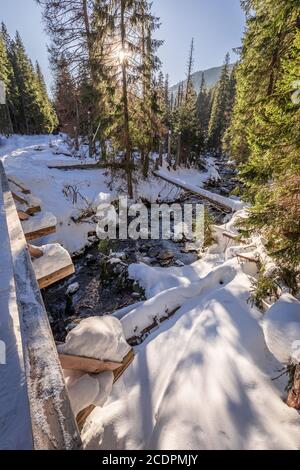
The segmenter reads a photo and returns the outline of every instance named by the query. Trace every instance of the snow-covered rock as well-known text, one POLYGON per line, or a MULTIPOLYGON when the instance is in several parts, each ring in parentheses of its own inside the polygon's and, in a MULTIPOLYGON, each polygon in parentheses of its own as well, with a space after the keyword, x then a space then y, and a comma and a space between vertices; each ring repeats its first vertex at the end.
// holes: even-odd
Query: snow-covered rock
POLYGON ((79 290, 80 286, 78 282, 76 282, 71 284, 70 284, 67 289, 66 291, 66 295, 73 295, 79 290))
POLYGON ((290 362, 299 363, 300 361, 300 302, 291 295, 285 292, 280 298, 268 311, 265 315, 263 324, 263 328, 267 345, 272 354, 282 363, 286 364, 290 362))

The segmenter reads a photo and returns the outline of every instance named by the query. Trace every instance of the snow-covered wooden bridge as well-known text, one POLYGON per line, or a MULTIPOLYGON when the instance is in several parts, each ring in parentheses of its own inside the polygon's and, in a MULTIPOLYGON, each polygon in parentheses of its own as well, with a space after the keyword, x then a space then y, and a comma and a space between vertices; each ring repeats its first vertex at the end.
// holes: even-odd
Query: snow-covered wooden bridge
POLYGON ((12 193, 1 162, 0 163, 0 430, 0 449, 79 449, 81 445, 80 434, 71 407, 59 359, 27 245, 12 193))

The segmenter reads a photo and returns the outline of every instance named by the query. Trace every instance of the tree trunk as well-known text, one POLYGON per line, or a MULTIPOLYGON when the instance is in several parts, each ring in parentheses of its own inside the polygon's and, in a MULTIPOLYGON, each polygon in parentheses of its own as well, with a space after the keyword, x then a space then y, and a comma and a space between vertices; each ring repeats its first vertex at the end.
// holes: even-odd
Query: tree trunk
MULTIPOLYGON (((122 80, 123 102, 124 133, 125 157, 125 164, 127 176, 128 192, 129 197, 133 198, 132 174, 131 163, 131 144, 129 124, 128 96, 127 87, 127 79, 126 58, 124 58, 122 62, 122 80)), ((125 38, 126 40, 125 14, 125 0, 121 0, 121 36, 122 50, 125 51, 126 49, 125 38)))
POLYGON ((179 133, 178 136, 177 151, 175 167, 178 168, 176 167, 180 166, 181 162, 181 133, 179 133))
POLYGON ((287 405, 298 410, 300 410, 300 365, 297 365, 295 372, 294 379, 294 383, 292 388, 289 393, 287 401, 287 405))
POLYGON ((159 143, 159 159, 158 164, 161 168, 163 164, 163 143, 160 138, 159 143))
POLYGON ((168 155, 167 159, 170 166, 171 164, 171 132, 169 132, 168 135, 168 155))

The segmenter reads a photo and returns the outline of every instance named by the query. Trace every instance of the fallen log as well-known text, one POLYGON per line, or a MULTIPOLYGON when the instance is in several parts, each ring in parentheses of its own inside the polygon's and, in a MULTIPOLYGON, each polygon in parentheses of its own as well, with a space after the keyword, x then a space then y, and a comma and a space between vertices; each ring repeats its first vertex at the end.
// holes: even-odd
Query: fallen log
POLYGON ((259 260, 255 258, 247 256, 243 254, 237 253, 236 256, 238 259, 245 260, 251 263, 254 263, 258 265, 259 264, 259 260))

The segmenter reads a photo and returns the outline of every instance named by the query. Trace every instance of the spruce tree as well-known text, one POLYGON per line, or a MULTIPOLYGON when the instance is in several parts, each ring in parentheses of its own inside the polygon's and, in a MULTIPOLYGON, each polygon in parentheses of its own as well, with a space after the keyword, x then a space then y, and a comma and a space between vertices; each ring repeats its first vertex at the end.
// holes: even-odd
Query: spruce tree
POLYGON ((197 109, 199 124, 199 142, 200 150, 203 151, 205 150, 205 146, 207 139, 208 129, 210 114, 211 97, 209 92, 207 89, 205 81, 204 73, 203 72, 201 81, 200 90, 197 100, 197 109))
POLYGON ((5 96, 6 103, 0 104, 0 133, 3 133, 7 135, 13 132, 12 122, 11 120, 9 108, 9 91, 11 87, 12 72, 4 39, 2 33, 0 33, 0 80, 4 88, 5 96))
POLYGON ((197 95, 192 80, 194 45, 193 39, 192 41, 188 60, 186 86, 181 85, 178 94, 179 97, 177 105, 173 113, 173 128, 174 132, 177 136, 177 152, 176 165, 184 164, 188 164, 194 161, 197 153, 199 150, 199 123, 197 109, 197 95))
POLYGON ((282 0, 248 1, 247 31, 243 43, 240 63, 237 70, 237 96, 230 133, 231 138, 229 148, 231 157, 241 162, 240 176, 245 186, 244 198, 250 201, 252 205, 247 225, 248 229, 255 230, 259 229, 263 231, 270 254, 277 257, 284 266, 293 267, 299 266, 300 256, 300 207, 299 203, 300 197, 300 140, 300 104, 296 88, 299 87, 300 66, 299 62, 300 48, 299 13, 300 1, 286 2, 282 0))
POLYGON ((208 131, 208 148, 218 154, 222 151, 222 140, 225 132, 228 126, 229 87, 230 85, 230 71, 229 67, 230 61, 230 57, 228 53, 225 58, 224 66, 223 66, 220 79, 214 92, 212 107, 208 131))

